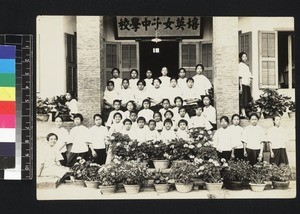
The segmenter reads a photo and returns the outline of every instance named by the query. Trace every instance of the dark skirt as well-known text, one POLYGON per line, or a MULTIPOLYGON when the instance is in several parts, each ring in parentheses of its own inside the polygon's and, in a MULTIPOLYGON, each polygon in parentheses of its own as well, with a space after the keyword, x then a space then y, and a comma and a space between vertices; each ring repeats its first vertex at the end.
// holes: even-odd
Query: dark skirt
POLYGON ((274 156, 275 157, 271 159, 271 163, 273 163, 277 165, 280 165, 281 163, 288 164, 289 164, 289 163, 286 150, 285 148, 280 148, 278 149, 273 149, 274 156))
POLYGON ((223 158, 227 161, 229 161, 231 158, 231 151, 221 151, 223 152, 218 152, 218 156, 220 160, 221 159, 223 158))
POLYGON ((94 158, 94 162, 101 165, 104 164, 105 164, 106 159, 107 155, 105 147, 104 149, 94 149, 97 154, 98 155, 94 158))
POLYGON ((249 149, 247 147, 247 155, 248 155, 246 159, 246 160, 250 162, 251 165, 255 165, 258 161, 259 154, 260 150, 258 149, 259 150, 255 150, 249 149))
POLYGON ((213 128, 210 130, 217 130, 217 124, 213 123, 209 121, 213 128))
POLYGON ((78 156, 79 157, 81 157, 86 160, 87 160, 88 154, 88 152, 78 153, 73 153, 71 152, 69 157, 67 165, 68 167, 72 167, 77 161, 78 156))
POLYGON ((250 106, 250 105, 252 101, 251 91, 250 86, 242 85, 242 95, 241 93, 239 99, 240 107, 241 107, 245 108, 250 106))
POLYGON ((236 149, 234 150, 235 160, 245 160, 244 151, 244 149, 242 148, 238 148, 240 149, 236 149))

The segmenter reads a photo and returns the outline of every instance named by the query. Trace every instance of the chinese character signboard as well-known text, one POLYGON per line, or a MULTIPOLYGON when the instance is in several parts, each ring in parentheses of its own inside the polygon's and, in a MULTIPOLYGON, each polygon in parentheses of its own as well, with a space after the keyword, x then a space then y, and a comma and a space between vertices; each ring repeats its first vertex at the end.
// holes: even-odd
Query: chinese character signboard
POLYGON ((150 38, 155 36, 156 29, 158 32, 160 37, 193 37, 198 38, 202 36, 201 27, 201 21, 200 17, 192 16, 116 16, 117 37, 120 39, 133 38, 150 38))

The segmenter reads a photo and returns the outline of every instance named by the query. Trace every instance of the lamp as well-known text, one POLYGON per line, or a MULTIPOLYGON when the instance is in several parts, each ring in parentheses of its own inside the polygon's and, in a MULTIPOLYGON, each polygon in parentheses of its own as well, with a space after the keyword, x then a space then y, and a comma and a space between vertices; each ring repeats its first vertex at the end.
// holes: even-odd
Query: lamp
POLYGON ((156 28, 155 33, 155 38, 151 39, 151 41, 157 43, 162 41, 159 37, 159 33, 156 28))

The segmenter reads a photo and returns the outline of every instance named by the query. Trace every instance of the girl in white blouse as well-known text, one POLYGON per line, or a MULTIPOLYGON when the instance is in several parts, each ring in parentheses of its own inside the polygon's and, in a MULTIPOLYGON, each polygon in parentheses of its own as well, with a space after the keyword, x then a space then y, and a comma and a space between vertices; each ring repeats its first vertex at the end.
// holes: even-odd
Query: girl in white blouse
POLYGON ((130 77, 129 81, 131 89, 136 90, 137 88, 137 83, 139 79, 138 76, 138 71, 137 69, 133 69, 130 71, 130 75, 131 79, 130 77))
POLYGON ((213 139, 213 143, 214 147, 218 150, 219 153, 218 154, 220 159, 223 158, 227 161, 234 157, 234 152, 233 147, 230 136, 230 130, 228 127, 229 123, 229 119, 227 116, 223 116, 220 118, 220 122, 221 128, 218 129, 215 133, 213 139))
POLYGON ((253 165, 262 160, 263 150, 263 144, 262 142, 266 140, 266 137, 264 129, 259 125, 258 124, 259 118, 257 114, 256 113, 252 113, 249 118, 250 124, 250 125, 245 128, 242 135, 242 140, 244 144, 244 155, 250 163, 251 164, 253 165))
POLYGON ((148 99, 144 99, 142 104, 143 108, 138 112, 138 117, 144 117, 146 121, 147 124, 149 120, 153 118, 153 116, 154 112, 150 109, 150 101, 148 99))
POLYGON ((233 146, 234 151, 233 156, 234 154, 233 158, 241 160, 245 159, 244 154, 244 152, 242 138, 243 131, 244 129, 239 125, 240 121, 240 117, 238 114, 234 114, 231 119, 232 123, 233 124, 229 127, 231 139, 231 143, 233 146))
POLYGON ((173 123, 171 119, 165 119, 164 123, 164 127, 161 133, 160 138, 163 142, 167 143, 171 141, 176 139, 176 134, 174 130, 173 128, 172 130, 173 123))
POLYGON ((187 128, 188 126, 188 122, 186 120, 182 119, 180 120, 179 121, 177 125, 178 125, 178 130, 177 128, 176 135, 177 139, 184 139, 182 140, 188 141, 190 140, 190 136, 187 128))
POLYGON ((279 165, 282 164, 280 163, 289 164, 288 158, 286 150, 286 145, 289 140, 287 129, 281 127, 281 117, 278 115, 273 118, 273 120, 274 126, 269 129, 267 133, 267 138, 270 143, 271 157, 271 162, 276 163, 274 164, 279 165))
POLYGON ((187 78, 186 77, 186 69, 184 68, 180 68, 178 74, 177 84, 180 89, 183 90, 187 87, 186 82, 187 78))

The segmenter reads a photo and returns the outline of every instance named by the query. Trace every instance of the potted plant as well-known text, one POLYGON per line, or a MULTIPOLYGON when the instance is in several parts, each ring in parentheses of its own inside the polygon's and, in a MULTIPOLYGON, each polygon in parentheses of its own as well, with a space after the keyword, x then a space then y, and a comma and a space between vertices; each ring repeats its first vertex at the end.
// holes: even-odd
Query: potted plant
POLYGON ((289 181, 291 177, 291 167, 290 169, 289 165, 283 164, 281 164, 278 166, 274 164, 273 163, 272 168, 270 175, 271 173, 271 178, 272 184, 274 189, 288 189, 290 181, 289 183, 289 181))
POLYGON ((192 181, 196 176, 196 167, 194 163, 190 162, 180 162, 172 165, 170 171, 170 176, 175 182, 175 186, 177 191, 182 193, 186 193, 192 191, 193 187, 193 181, 192 181))
POLYGON ((170 148, 169 153, 172 160, 172 163, 175 164, 175 163, 188 161, 192 158, 194 157, 193 150, 195 146, 193 145, 192 141, 186 141, 182 139, 178 139, 171 141, 169 147, 170 148))
POLYGON ((252 111, 256 112, 258 108, 259 108, 264 116, 264 118, 271 118, 279 114, 279 115, 283 115, 283 113, 287 111, 287 110, 290 106, 291 98, 278 93, 278 91, 274 89, 272 89, 266 88, 268 89, 263 89, 263 93, 259 96, 261 97, 253 103, 252 111))
POLYGON ((82 176, 85 183, 86 187, 91 188, 95 188, 97 189, 99 185, 98 176, 98 171, 100 167, 100 165, 95 163, 90 162, 92 161, 87 161, 85 167, 82 171, 83 176, 82 176))
POLYGON ((117 184, 118 183, 122 181, 122 177, 120 172, 119 169, 120 164, 118 164, 113 162, 109 164, 102 165, 98 171, 98 175, 97 180, 98 180, 100 185, 99 187, 101 194, 112 194, 116 192, 117 184))
POLYGON ((139 192, 141 184, 149 177, 146 164, 141 162, 135 161, 129 161, 127 162, 123 162, 119 169, 122 177, 123 183, 126 193, 131 194, 135 194, 139 192))
POLYGON ((111 137, 110 138, 110 146, 111 152, 113 157, 117 156, 119 159, 128 161, 129 160, 134 160, 134 155, 133 155, 137 147, 137 142, 130 139, 128 135, 124 135, 118 132, 117 133, 113 133, 111 137))
POLYGON ((154 141, 150 142, 150 158, 151 158, 153 163, 156 170, 165 169, 169 168, 170 162, 170 157, 171 157, 168 153, 170 144, 162 141, 154 141))
POLYGON ((169 181, 170 177, 165 174, 163 174, 160 170, 158 171, 154 171, 154 174, 153 172, 152 177, 154 181, 154 187, 156 191, 156 192, 161 193, 165 193, 169 191, 170 185, 169 181))
POLYGON ((36 102, 36 119, 37 121, 46 122, 48 121, 49 117, 50 109, 51 111, 49 104, 49 100, 48 98, 44 99, 43 99, 39 97, 37 97, 36 102))
POLYGON ((88 163, 82 157, 78 157, 76 163, 70 168, 71 172, 71 181, 75 184, 81 186, 85 186, 84 179, 84 175, 83 171, 84 171, 88 163))
MULTIPOLYGON (((202 179, 205 182, 206 188, 209 191, 214 191, 221 190, 223 185, 223 180, 221 176, 222 164, 217 160, 210 159, 207 161, 205 161, 201 164, 197 168, 196 172, 198 177, 202 179)), ((224 159, 222 159, 223 165, 226 166, 227 166, 226 160, 224 159)))
POLYGON ((269 180, 270 169, 271 169, 270 165, 266 162, 258 162, 257 164, 253 165, 252 169, 250 172, 250 181, 249 185, 250 185, 252 191, 256 192, 260 192, 264 190, 266 185, 266 181, 269 180))
POLYGON ((249 181, 250 172, 252 168, 248 161, 240 160, 235 161, 233 160, 229 160, 228 162, 228 166, 224 167, 224 170, 222 170, 222 176, 224 180, 226 188, 232 190, 240 190, 244 188, 244 183, 249 181))
POLYGON ((296 106, 294 101, 290 101, 288 110, 288 114, 290 118, 295 118, 295 116, 296 106))
POLYGON ((64 120, 62 121, 72 121, 71 115, 70 114, 70 110, 66 104, 67 101, 65 95, 58 95, 60 96, 55 96, 51 99, 51 103, 49 104, 53 105, 52 114, 52 121, 54 121, 56 116, 60 115, 59 116, 64 120))

